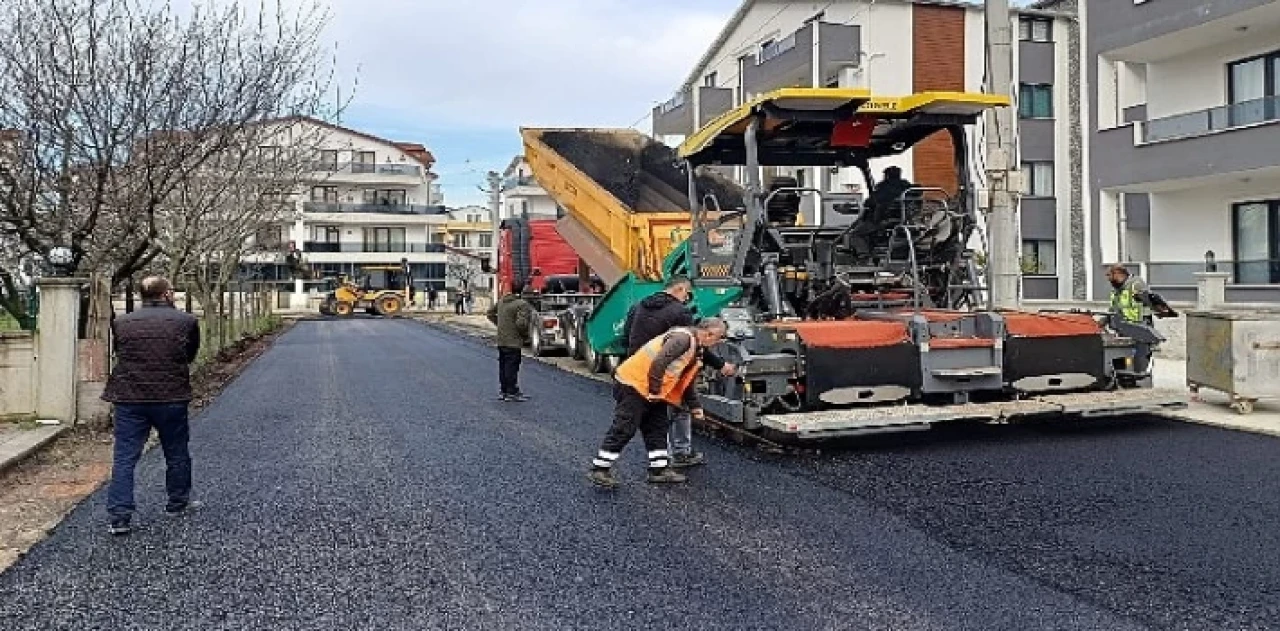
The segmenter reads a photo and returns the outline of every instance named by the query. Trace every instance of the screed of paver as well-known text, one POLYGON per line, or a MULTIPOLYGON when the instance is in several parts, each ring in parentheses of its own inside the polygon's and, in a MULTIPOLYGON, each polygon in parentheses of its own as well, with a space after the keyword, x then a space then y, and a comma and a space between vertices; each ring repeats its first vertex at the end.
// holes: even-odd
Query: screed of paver
MULTIPOLYGON (((495 402, 496 361, 484 345, 404 321, 304 322, 288 334, 193 424, 197 488, 207 507, 180 520, 161 519, 163 460, 150 453, 140 467, 141 529, 127 540, 109 540, 101 530, 101 495, 77 509, 63 526, 0 579, 0 625, 7 629, 94 628, 234 629, 625 628, 775 629, 1142 629, 1143 606, 1119 611, 1051 586, 977 548, 964 548, 886 507, 882 498, 830 477, 807 462, 761 457, 731 446, 702 442, 713 461, 682 488, 645 486, 638 446, 624 456, 623 489, 608 495, 587 485, 583 468, 607 424, 611 407, 608 386, 529 361, 522 374, 523 387, 537 397, 526 405, 495 402)), ((1117 581, 1134 577, 1113 569, 1117 581)))

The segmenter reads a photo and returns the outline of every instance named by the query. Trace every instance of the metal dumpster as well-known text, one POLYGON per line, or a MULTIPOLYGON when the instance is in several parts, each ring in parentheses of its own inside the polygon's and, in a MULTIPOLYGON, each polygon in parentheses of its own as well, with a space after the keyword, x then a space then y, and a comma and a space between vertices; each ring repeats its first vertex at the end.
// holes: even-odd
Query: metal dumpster
POLYGON ((1197 393, 1201 387, 1224 392, 1232 398, 1231 407, 1241 414, 1251 413, 1258 399, 1280 398, 1280 310, 1241 310, 1237 311, 1195 311, 1186 313, 1186 380, 1191 393, 1197 393))

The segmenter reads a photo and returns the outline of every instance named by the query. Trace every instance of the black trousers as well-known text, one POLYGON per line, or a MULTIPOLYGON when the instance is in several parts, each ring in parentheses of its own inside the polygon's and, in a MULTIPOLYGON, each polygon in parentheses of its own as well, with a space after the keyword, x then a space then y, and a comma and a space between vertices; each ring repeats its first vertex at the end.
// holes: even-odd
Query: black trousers
POLYGON ((666 402, 651 402, 628 386, 616 382, 614 386, 615 409, 614 420, 593 463, 596 468, 609 468, 615 463, 622 451, 639 429, 648 453, 648 460, 650 468, 664 468, 669 466, 669 453, 667 447, 667 434, 671 421, 666 402))
POLYGON ((522 358, 521 349, 510 347, 498 347, 499 379, 501 394, 510 395, 520 394, 518 383, 518 376, 522 358))

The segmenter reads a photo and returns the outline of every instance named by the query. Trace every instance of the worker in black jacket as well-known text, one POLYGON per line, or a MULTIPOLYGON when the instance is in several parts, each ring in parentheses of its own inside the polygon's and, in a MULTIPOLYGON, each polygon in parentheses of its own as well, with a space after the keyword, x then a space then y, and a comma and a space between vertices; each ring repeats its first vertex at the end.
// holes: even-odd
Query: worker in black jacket
MULTIPOLYGON (((628 357, 635 354, 647 343, 675 327, 687 327, 695 325, 695 317, 687 305, 692 296, 693 284, 689 278, 682 276, 673 276, 666 284, 663 290, 644 299, 628 312, 625 325, 628 341, 628 357)), ((692 420, 688 412, 672 408, 673 416, 668 438, 673 467, 681 468, 705 464, 705 455, 692 450, 692 420)), ((736 375, 736 366, 723 360, 708 349, 704 349, 701 354, 703 363, 727 376, 736 375)))

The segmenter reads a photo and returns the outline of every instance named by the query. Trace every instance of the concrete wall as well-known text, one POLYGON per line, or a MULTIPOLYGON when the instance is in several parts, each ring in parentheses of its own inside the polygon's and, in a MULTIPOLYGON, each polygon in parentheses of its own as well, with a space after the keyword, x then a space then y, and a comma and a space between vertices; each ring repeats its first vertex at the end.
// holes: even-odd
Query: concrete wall
POLYGON ((36 366, 34 336, 27 332, 0 332, 0 419, 29 416, 34 415, 36 410, 35 387, 35 374, 36 366))

